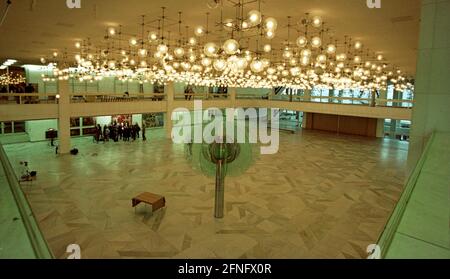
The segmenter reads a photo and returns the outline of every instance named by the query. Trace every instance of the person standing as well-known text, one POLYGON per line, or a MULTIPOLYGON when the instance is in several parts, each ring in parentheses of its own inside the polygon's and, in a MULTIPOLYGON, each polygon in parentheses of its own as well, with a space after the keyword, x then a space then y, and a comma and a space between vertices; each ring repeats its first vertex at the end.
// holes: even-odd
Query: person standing
POLYGON ((144 124, 142 128, 142 136, 144 143, 146 140, 146 125, 144 124))

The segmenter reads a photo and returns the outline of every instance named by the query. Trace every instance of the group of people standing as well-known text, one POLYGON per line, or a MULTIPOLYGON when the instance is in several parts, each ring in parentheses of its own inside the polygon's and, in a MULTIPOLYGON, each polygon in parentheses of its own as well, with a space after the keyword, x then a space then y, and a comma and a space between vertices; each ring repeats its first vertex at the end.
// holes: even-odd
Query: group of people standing
POLYGON ((103 129, 100 124, 97 124, 94 139, 98 144, 101 141, 106 142, 110 141, 118 142, 119 140, 128 141, 134 141, 139 138, 142 132, 142 137, 143 141, 146 141, 146 129, 144 125, 142 129, 137 123, 133 125, 126 123, 118 123, 114 122, 109 125, 104 125, 103 129))

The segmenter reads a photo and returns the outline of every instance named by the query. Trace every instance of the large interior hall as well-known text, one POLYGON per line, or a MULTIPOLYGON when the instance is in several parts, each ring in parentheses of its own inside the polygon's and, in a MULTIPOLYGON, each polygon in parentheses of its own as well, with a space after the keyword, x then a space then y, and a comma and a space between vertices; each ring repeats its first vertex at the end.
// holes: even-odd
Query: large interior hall
POLYGON ((450 259, 450 91, 446 85, 450 79, 450 0, 151 0, 67 0, 0 0, 0 259, 438 259, 450 259))

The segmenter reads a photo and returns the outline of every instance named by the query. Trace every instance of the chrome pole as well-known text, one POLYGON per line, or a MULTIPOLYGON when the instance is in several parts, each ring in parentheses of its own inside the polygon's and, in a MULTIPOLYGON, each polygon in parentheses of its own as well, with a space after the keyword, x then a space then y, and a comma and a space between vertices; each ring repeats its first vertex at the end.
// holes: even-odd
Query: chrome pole
POLYGON ((216 218, 220 219, 224 217, 224 185, 223 164, 223 160, 219 160, 216 165, 216 179, 215 200, 215 218, 216 218))

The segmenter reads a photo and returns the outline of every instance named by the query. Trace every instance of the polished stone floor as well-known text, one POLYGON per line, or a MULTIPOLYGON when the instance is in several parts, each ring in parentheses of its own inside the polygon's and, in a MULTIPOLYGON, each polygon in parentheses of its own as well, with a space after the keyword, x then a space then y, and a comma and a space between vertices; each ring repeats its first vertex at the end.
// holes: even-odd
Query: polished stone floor
POLYGON ((163 130, 149 131, 150 136, 147 142, 95 144, 89 139, 77 139, 72 142, 81 152, 78 156, 57 156, 46 142, 6 145, 6 150, 14 167, 19 165, 20 160, 29 160, 32 169, 38 171, 38 181, 23 186, 43 232, 57 259, 67 257, 66 247, 73 243, 81 245, 82 258, 365 258, 367 245, 377 242, 404 185, 408 144, 384 139, 371 139, 317 132, 304 131, 297 134, 281 133, 281 144, 279 153, 275 155, 259 156, 254 163, 242 176, 226 178, 226 217, 222 220, 213 219, 214 180, 193 169, 185 157, 184 147, 165 140, 163 130), (131 206, 131 198, 144 191, 161 194, 166 197, 168 207, 152 215, 141 206, 136 213, 131 206))

